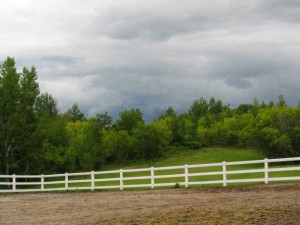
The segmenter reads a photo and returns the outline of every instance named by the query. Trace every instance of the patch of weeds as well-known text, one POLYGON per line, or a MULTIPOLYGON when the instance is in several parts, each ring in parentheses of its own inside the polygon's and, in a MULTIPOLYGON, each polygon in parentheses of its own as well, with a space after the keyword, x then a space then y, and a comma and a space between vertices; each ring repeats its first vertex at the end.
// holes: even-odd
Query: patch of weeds
POLYGON ((175 182, 174 188, 180 188, 180 184, 177 182, 176 184, 175 182))

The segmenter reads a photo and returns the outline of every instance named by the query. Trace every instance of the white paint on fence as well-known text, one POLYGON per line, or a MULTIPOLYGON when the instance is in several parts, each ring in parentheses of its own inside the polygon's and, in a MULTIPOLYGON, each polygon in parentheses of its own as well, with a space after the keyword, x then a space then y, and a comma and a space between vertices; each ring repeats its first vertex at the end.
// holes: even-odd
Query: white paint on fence
POLYGON ((68 173, 65 173, 65 189, 68 190, 68 182, 69 184, 68 179, 68 173))
POLYGON ((155 179, 154 181, 155 177, 154 172, 154 167, 151 167, 151 189, 154 189, 155 185, 155 179))
POLYGON ((95 172, 93 171, 91 171, 91 191, 94 191, 95 185, 95 172))
POLYGON ((12 186, 13 191, 16 191, 16 176, 17 175, 13 174, 13 188, 12 186))
POLYGON ((120 179, 119 177, 120 183, 120 190, 124 190, 124 186, 123 179, 124 178, 123 175, 123 169, 120 169, 120 179))
POLYGON ((270 168, 269 163, 290 162, 300 161, 300 157, 296 157, 294 158, 270 159, 233 162, 228 162, 204 164, 190 165, 167 167, 148 168, 105 171, 77 173, 72 173, 45 175, 0 175, 0 193, 9 192, 27 192, 50 191, 75 190, 86 190, 107 189, 118 189, 123 190, 126 188, 142 188, 169 187, 174 186, 176 183, 187 188, 191 185, 222 184, 224 186, 234 183, 264 182, 266 184, 273 181, 300 181, 300 172, 295 176, 290 177, 286 176, 282 177, 270 177, 270 173, 277 172, 300 171, 300 166, 290 165, 287 167, 280 167, 270 168), (263 174, 263 178, 233 179, 229 179, 227 175, 242 174, 255 174, 257 173, 263 174), (263 168, 255 169, 229 170, 227 166, 244 165, 250 165, 252 164, 262 164, 263 168), (214 168, 216 171, 216 167, 223 168, 218 171, 202 172, 196 171, 193 172, 188 169, 214 168), (185 182, 178 182, 176 181, 167 183, 159 182, 160 179, 166 179, 168 178, 174 178, 181 179, 185 182), (203 176, 216 176, 223 177, 219 180, 213 179, 208 181, 200 179, 203 176), (146 180, 150 183, 144 184, 126 184, 126 181, 137 181, 140 180, 146 180), (129 173, 135 173, 138 172, 149 172, 149 175, 131 176, 125 176, 129 173), (119 182, 119 185, 103 185, 108 182, 119 182), (163 171, 163 175, 155 174, 155 171, 163 171), (191 177, 196 178, 198 177, 198 181, 188 179, 191 177), (32 189, 33 185, 41 187, 37 189, 32 189), (59 188, 48 187, 52 185, 60 186, 59 188), (108 175, 119 176, 107 178, 108 175), (50 181, 46 181, 50 178, 55 180, 50 181), (31 179, 35 181, 25 181, 28 179, 31 179), (83 182, 86 186, 80 186, 83 182), (1 189, 1 187, 5 187, 7 189, 1 189), (69 178, 73 176, 73 180, 69 178), (75 179, 79 177, 82 179, 75 179))
POLYGON ((41 178, 41 189, 43 192, 44 188, 44 175, 42 173, 41 178))
POLYGON ((185 172, 184 170, 185 174, 185 187, 188 188, 189 186, 189 179, 188 166, 189 165, 185 164, 184 168, 185 172))
POLYGON ((225 160, 222 164, 223 172, 223 186, 227 186, 227 172, 226 163, 225 160))
POLYGON ((268 160, 267 157, 264 161, 264 165, 265 173, 264 171, 265 176, 265 180, 264 181, 266 185, 268 182, 269 176, 268 172, 269 173, 268 169, 269 171, 268 166, 269 168, 268 164, 268 160))

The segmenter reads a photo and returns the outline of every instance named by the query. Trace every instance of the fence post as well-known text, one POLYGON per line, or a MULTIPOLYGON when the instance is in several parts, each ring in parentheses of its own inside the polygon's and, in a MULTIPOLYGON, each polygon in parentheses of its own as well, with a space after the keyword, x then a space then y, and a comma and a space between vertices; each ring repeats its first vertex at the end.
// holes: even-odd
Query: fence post
POLYGON ((124 189, 123 180, 123 169, 120 169, 120 190, 123 190, 124 189))
POLYGON ((264 163, 265 175, 265 179, 264 177, 265 184, 268 184, 269 175, 268 172, 268 158, 265 158, 264 163))
POLYGON ((188 166, 186 163, 184 167, 185 173, 185 187, 188 188, 189 186, 188 170, 188 166))
POLYGON ((68 173, 65 173, 65 189, 68 190, 68 173))
POLYGON ((43 192, 44 188, 44 174, 41 174, 41 189, 43 192))
POLYGON ((95 185, 95 172, 93 171, 91 171, 91 191, 94 191, 95 185))
POLYGON ((12 187, 13 191, 16 191, 16 176, 14 173, 12 178, 13 178, 12 182, 13 180, 13 186, 12 187))
POLYGON ((227 186, 227 176, 226 172, 227 170, 226 165, 226 161, 223 161, 223 185, 224 187, 227 186))
POLYGON ((151 167, 151 189, 154 189, 155 184, 154 175, 154 167, 151 167))

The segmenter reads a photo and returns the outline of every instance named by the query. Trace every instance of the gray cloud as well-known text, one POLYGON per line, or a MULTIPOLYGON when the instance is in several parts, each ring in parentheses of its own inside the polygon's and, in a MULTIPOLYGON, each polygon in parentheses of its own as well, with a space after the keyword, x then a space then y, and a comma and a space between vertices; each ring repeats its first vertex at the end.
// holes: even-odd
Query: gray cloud
POLYGON ((297 104, 299 100, 298 89, 300 82, 300 67, 298 61, 300 54, 300 3, 296 0, 267 0, 245 1, 236 0, 226 1, 219 0, 207 1, 191 0, 187 2, 170 0, 164 1, 130 1, 92 0, 84 2, 78 0, 70 1, 46 0, 42 1, 26 0, 17 0, 13 1, 3 0, 0 9, 0 23, 2 27, 0 38, 1 46, 0 58, 1 62, 7 55, 14 56, 19 67, 36 65, 38 72, 42 91, 51 92, 58 100, 61 111, 65 111, 76 101, 89 117, 98 112, 110 111, 115 117, 120 110, 139 107, 144 111, 145 117, 149 120, 172 104, 179 111, 187 110, 192 101, 201 97, 208 98, 214 96, 233 106, 247 102, 252 102, 254 98, 265 101, 276 100, 279 94, 283 94, 290 104, 297 104))

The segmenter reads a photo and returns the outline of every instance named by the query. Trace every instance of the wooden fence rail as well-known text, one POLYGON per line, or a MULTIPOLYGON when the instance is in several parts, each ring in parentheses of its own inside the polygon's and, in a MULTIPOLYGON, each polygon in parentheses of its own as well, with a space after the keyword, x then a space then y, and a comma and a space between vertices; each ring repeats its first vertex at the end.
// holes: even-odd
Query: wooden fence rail
POLYGON ((50 191, 77 190, 115 189, 123 190, 130 188, 141 188, 170 187, 176 184, 187 188, 191 185, 196 185, 219 184, 226 186, 233 183, 246 183, 259 182, 268 183, 274 181, 296 181, 300 179, 300 164, 296 164, 285 166, 270 167, 270 163, 295 162, 300 161, 300 157, 292 158, 270 159, 233 162, 227 162, 204 164, 188 165, 165 167, 156 167, 137 169, 124 169, 109 171, 95 171, 80 173, 70 173, 46 175, 0 175, 0 193, 11 192, 27 192, 50 191), (257 172, 263 175, 259 178, 228 179, 230 175, 247 174, 256 174, 257 172), (228 167, 246 165, 251 165, 254 164, 259 164, 262 168, 232 170, 228 167), (288 176, 270 177, 270 173, 283 172, 289 172, 291 171, 299 171, 295 176, 288 176), (207 172, 195 171, 195 169, 212 168, 217 167, 221 169, 207 172), (214 176, 222 177, 222 179, 201 180, 200 177, 214 176), (166 182, 160 182, 158 181, 169 178, 176 179, 182 179, 178 182, 173 180, 166 182), (124 184, 129 181, 148 181, 145 183, 124 184), (129 176, 133 173, 141 173, 135 176, 129 176), (145 171, 150 173, 145 176, 145 171), (200 179, 192 181, 192 178, 200 179), (102 185, 106 183, 107 185, 102 185))

